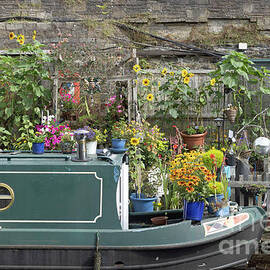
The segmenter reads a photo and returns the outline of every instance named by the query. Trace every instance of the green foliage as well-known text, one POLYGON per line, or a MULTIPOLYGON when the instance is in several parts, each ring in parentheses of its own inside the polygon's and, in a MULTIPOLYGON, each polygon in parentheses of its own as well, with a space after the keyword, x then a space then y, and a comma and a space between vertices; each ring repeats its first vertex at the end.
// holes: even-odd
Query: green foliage
POLYGON ((11 138, 11 136, 12 134, 4 128, 2 127, 0 127, 0 130, 1 142, 4 147, 8 146, 10 142, 11 138))
MULTIPOLYGON (((257 114, 262 110, 262 94, 270 94, 270 88, 266 86, 266 82, 269 76, 270 71, 264 68, 258 69, 255 67, 253 62, 244 54, 240 52, 232 51, 231 53, 223 57, 221 61, 217 65, 217 69, 209 75, 215 80, 217 85, 223 85, 231 91, 233 105, 232 108, 236 108, 238 110, 237 123, 240 126, 247 124, 257 114), (260 98, 259 105, 255 102, 256 98, 260 98), (252 85, 256 86, 252 90, 252 85)), ((221 101, 221 97, 219 89, 213 89, 209 92, 213 99, 217 102, 221 101)), ((261 115, 259 121, 261 125, 263 121, 262 119, 263 115, 261 115)), ((257 134, 261 132, 258 127, 257 134)))
POLYGON ((112 127, 112 128, 111 132, 112 138, 117 139, 127 139, 129 135, 129 133, 127 131, 128 126, 126 122, 124 121, 117 121, 119 122, 115 122, 115 123, 112 127))
POLYGON ((52 58, 42 50, 43 45, 36 40, 32 43, 22 44, 18 49, 10 51, 11 55, 13 53, 19 54, 18 56, 2 55, 0 57, 0 71, 1 75, 0 80, 0 125, 11 132, 16 135, 20 126, 24 123, 24 117, 28 117, 29 121, 34 124, 38 123, 41 115, 41 111, 45 105, 47 106, 51 98, 50 90, 45 88, 42 84, 42 80, 49 80, 48 63, 52 58))
POLYGON ((211 181, 210 183, 209 181, 208 187, 209 185, 210 192, 212 195, 219 194, 223 194, 223 184, 220 182, 215 181, 211 181))
POLYGON ((202 159, 203 163, 208 169, 213 171, 216 172, 217 168, 220 168, 222 164, 224 156, 222 151, 216 149, 212 149, 202 154, 202 159))
POLYGON ((33 136, 34 137, 30 138, 30 142, 35 143, 43 143, 45 140, 45 135, 41 134, 43 133, 36 132, 33 136))
POLYGON ((22 117, 22 121, 21 126, 18 131, 19 136, 16 140, 16 141, 13 145, 15 149, 26 150, 31 150, 32 148, 33 137, 35 137, 35 128, 33 124, 29 119, 29 117, 25 115, 25 116, 22 117))
POLYGON ((193 126, 186 128, 185 132, 188 136, 189 135, 201 134, 205 132, 205 127, 203 126, 198 126, 192 127, 193 126))

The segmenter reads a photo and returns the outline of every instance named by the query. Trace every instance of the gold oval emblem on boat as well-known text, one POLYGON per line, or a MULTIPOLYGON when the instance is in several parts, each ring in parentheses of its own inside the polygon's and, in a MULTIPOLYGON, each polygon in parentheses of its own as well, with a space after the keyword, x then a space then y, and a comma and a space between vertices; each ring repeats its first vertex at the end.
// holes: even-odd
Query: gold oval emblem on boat
POLYGON ((14 197, 15 198, 13 189, 11 187, 4 183, 0 183, 0 211, 3 211, 9 208, 10 208, 14 201, 14 197))

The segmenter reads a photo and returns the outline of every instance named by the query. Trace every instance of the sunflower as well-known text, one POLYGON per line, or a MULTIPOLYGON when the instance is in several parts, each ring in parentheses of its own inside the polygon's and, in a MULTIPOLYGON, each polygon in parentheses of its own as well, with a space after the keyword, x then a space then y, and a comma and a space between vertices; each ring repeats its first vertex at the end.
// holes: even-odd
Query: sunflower
POLYGON ((20 34, 17 38, 18 43, 20 40, 24 40, 25 39, 24 35, 20 34))
POLYGON ((136 73, 140 71, 141 69, 140 65, 137 64, 133 66, 133 69, 136 73))
POLYGON ((154 97, 153 94, 149 93, 151 94, 148 94, 146 98, 148 101, 152 101, 154 97))
POLYGON ((167 71, 167 68, 163 68, 162 72, 161 73, 162 75, 166 75, 167 71))
POLYGON ((131 137, 130 143, 135 146, 139 144, 140 143, 140 139, 138 138, 133 137, 132 139, 131 137))
POLYGON ((9 39, 12 40, 16 37, 14 33, 12 32, 10 32, 9 35, 9 39))
POLYGON ((183 69, 181 73, 182 73, 182 77, 186 77, 188 75, 188 71, 185 69, 183 69))
POLYGON ((184 79, 184 83, 187 84, 189 84, 190 80, 190 78, 189 77, 185 77, 184 79))
POLYGON ((142 83, 144 86, 148 86, 150 82, 149 79, 145 78, 146 79, 143 79, 142 83))
POLYGON ((174 72, 170 72, 170 75, 173 76, 174 76, 174 72))
POLYGON ((19 41, 18 41, 20 45, 23 45, 24 44, 24 40, 23 39, 19 41))
POLYGON ((214 78, 210 80, 210 85, 213 86, 214 86, 216 82, 215 78, 214 78))

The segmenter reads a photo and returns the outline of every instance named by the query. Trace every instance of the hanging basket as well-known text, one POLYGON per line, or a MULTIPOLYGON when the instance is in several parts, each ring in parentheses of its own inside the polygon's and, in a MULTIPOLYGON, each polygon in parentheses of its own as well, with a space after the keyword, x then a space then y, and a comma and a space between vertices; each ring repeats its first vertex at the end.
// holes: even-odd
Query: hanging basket
POLYGON ((236 118, 237 112, 237 108, 229 108, 231 109, 226 109, 225 111, 225 115, 226 113, 228 120, 229 118, 230 123, 234 123, 236 118))

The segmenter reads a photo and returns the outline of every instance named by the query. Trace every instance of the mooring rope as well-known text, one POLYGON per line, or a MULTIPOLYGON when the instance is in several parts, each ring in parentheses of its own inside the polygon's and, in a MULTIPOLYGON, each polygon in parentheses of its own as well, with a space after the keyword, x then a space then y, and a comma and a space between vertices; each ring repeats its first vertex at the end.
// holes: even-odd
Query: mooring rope
POLYGON ((101 268, 101 254, 99 250, 99 242, 100 238, 99 233, 98 231, 96 234, 96 250, 95 255, 94 270, 100 270, 101 268))

